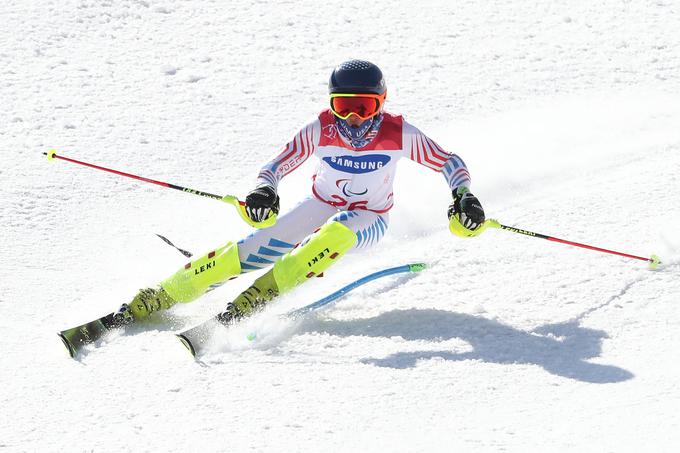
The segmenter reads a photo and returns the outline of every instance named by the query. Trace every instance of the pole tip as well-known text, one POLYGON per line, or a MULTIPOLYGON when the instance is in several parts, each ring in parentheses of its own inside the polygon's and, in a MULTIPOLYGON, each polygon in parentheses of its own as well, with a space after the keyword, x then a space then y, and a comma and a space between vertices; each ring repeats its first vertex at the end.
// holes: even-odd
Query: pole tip
POLYGON ((42 153, 46 155, 47 155, 48 160, 52 160, 54 159, 56 155, 56 151, 52 149, 47 152, 48 153, 42 153))
POLYGON ((412 272, 420 272, 426 269, 427 265, 424 263, 415 263, 407 265, 409 266, 409 271, 412 272))
POLYGON ((660 258, 656 255, 652 255, 649 259, 650 264, 649 265, 650 269, 654 270, 658 269, 658 268, 661 263, 661 262, 660 258))

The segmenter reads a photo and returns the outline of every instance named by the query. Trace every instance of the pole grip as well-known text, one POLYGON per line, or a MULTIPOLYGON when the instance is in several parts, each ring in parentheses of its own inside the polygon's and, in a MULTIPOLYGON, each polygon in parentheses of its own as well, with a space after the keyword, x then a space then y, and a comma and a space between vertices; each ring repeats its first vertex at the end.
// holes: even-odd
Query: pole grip
POLYGON ((252 227, 260 229, 271 227, 275 224, 277 219, 277 215, 272 212, 267 219, 260 222, 253 221, 247 214, 245 207, 245 203, 241 201, 236 197, 232 195, 225 195, 221 200, 226 203, 231 204, 237 211, 242 220, 252 227))

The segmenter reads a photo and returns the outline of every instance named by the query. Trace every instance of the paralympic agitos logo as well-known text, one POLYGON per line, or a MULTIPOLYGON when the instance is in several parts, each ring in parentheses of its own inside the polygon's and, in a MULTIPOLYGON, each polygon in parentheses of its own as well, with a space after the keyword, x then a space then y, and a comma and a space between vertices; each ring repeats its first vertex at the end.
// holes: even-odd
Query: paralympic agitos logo
POLYGON ((346 197, 359 196, 364 195, 369 192, 367 188, 359 192, 355 192, 350 188, 351 184, 351 180, 347 179, 341 179, 336 181, 336 185, 342 192, 346 197))
POLYGON ((371 155, 353 156, 343 155, 345 156, 337 156, 325 157, 322 159, 334 169, 349 173, 358 174, 367 173, 381 169, 386 164, 392 159, 388 155, 372 154, 371 155))

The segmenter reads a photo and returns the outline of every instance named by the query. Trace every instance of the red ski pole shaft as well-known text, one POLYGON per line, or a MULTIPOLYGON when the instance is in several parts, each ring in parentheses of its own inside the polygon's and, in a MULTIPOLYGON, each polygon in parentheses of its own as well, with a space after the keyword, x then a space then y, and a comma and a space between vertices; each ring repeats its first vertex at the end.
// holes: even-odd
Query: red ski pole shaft
POLYGON ((197 195, 218 200, 222 200, 223 196, 218 195, 189 188, 144 177, 97 165, 77 160, 63 156, 57 155, 54 150, 50 150, 49 153, 44 153, 50 160, 57 159, 103 171, 145 182, 197 195))
POLYGON ((595 246, 567 240, 554 237, 543 234, 504 225, 494 220, 489 220, 491 226, 522 235, 544 239, 550 241, 578 247, 586 249, 620 256, 647 262, 655 269, 660 263, 660 259, 655 255, 653 255, 649 258, 603 248, 595 246))
POLYGON ((266 228, 275 224, 277 217, 272 211, 267 219, 257 222, 251 219, 246 211, 245 203, 241 201, 234 195, 227 195, 223 196, 197 190, 177 185, 144 177, 120 171, 58 155, 55 150, 51 150, 47 153, 43 153, 50 160, 56 159, 65 161, 103 171, 133 179, 196 195, 221 201, 231 205, 235 207, 242 220, 252 227, 259 228, 266 228))

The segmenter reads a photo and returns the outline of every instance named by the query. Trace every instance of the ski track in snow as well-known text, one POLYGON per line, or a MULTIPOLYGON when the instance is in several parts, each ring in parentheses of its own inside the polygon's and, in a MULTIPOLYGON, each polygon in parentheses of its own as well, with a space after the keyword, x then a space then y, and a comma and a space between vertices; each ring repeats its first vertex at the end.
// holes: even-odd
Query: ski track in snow
MULTIPOLYGON (((68 0, 60 2, 9 0, 0 13, 0 123, 2 202, 0 329, 5 335, 0 362, 0 451, 617 451, 676 451, 680 441, 678 370, 680 333, 680 21, 677 3, 638 1, 453 3, 433 0, 418 4, 349 1, 326 12, 318 2, 218 2, 206 0, 68 0), (75 361, 68 358, 55 332, 106 313, 183 265, 186 259, 155 236, 157 232, 197 255, 249 233, 230 209, 206 200, 60 162, 48 163, 42 153, 53 147, 68 156, 205 191, 245 196, 260 166, 309 118, 326 105, 326 81, 332 66, 351 57, 378 62, 387 77, 389 111, 400 112, 447 149, 458 152, 470 168, 474 187, 489 216, 515 227, 646 256, 657 253, 665 264, 655 272, 637 262, 500 231, 489 231, 475 240, 453 239, 446 229, 445 210, 450 198, 442 177, 405 161, 400 167, 389 234, 369 255, 356 254, 225 336, 201 362, 192 362, 172 333, 213 315, 254 278, 249 274, 158 319, 150 330, 112 336, 75 361), (311 302, 374 270, 421 260, 431 267, 415 277, 393 277, 363 286, 326 309, 297 322, 281 321, 276 315, 311 302)), ((308 162, 280 185, 283 210, 308 192, 313 165, 308 162)))

